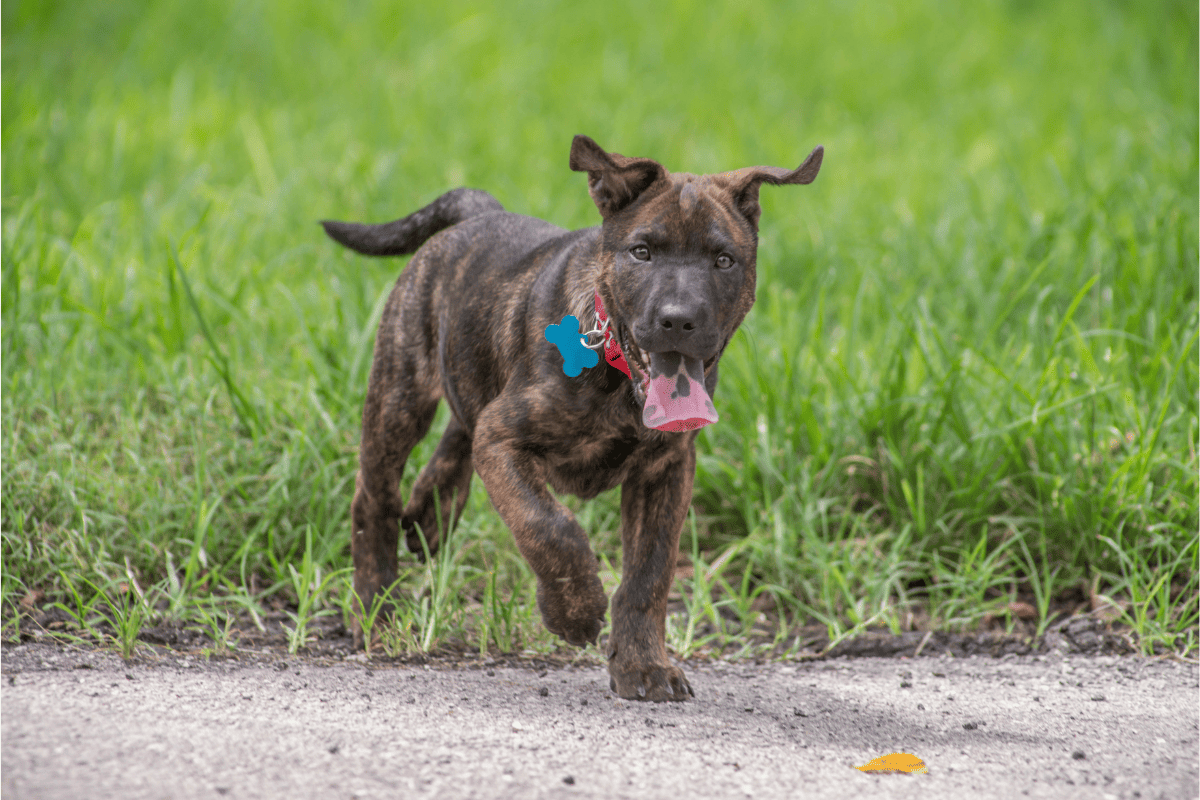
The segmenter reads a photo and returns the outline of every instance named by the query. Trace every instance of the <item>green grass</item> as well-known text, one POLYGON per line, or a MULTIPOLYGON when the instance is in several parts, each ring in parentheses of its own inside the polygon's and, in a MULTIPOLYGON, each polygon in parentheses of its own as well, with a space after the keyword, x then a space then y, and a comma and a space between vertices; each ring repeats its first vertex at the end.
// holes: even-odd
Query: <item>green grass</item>
MULTIPOLYGON (((929 2, 898 4, 581 4, 575 8, 374 3, 3 4, 2 547, 0 606, 7 641, 30 631, 20 603, 62 603, 80 636, 97 630, 131 653, 141 623, 162 619, 207 630, 219 649, 236 648, 230 614, 258 617, 269 602, 286 604, 295 649, 315 616, 349 608, 348 520, 361 406, 380 305, 403 262, 357 258, 324 239, 316 219, 391 220, 462 184, 488 189, 510 209, 576 228, 598 222, 582 178, 565 167, 571 135, 586 132, 607 147, 697 173, 765 163, 793 167, 818 142, 826 146, 825 168, 813 186, 765 189, 758 304, 725 355, 717 398, 722 422, 702 432, 693 521, 684 538, 695 576, 678 582, 686 611, 671 619, 671 643, 684 655, 718 647, 743 652, 770 611, 790 626, 820 623, 834 640, 871 626, 969 628, 1029 601, 1044 629, 1057 598, 1081 596, 1131 625, 1144 649, 1194 650, 1198 639, 1197 386, 1197 11, 1194 3, 992 2, 958 5, 929 2)), ((447 646, 544 650, 556 644, 538 625, 531 577, 476 480, 454 551, 428 567, 410 563, 402 606, 380 642, 392 652, 447 646)), ((617 493, 574 508, 618 576, 617 493)), ((433 439, 415 450, 405 487, 431 451, 433 439)))

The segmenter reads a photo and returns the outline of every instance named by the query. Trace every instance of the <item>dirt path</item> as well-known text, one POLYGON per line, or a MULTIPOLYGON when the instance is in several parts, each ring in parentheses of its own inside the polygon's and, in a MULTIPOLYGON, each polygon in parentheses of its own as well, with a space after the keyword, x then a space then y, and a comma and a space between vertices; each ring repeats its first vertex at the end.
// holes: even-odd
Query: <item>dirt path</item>
POLYGON ((4 648, 0 703, 3 798, 408 798, 826 797, 1195 798, 1200 792, 1198 764, 1198 671, 1195 664, 1127 657, 1048 656, 839 660, 767 665, 689 665, 695 702, 655 706, 619 700, 609 692, 603 667, 523 668, 479 663, 468 669, 369 666, 359 662, 282 661, 248 665, 178 656, 129 666, 110 654, 30 644, 4 648), (916 754, 928 764, 929 774, 867 774, 851 768, 894 750, 916 754))

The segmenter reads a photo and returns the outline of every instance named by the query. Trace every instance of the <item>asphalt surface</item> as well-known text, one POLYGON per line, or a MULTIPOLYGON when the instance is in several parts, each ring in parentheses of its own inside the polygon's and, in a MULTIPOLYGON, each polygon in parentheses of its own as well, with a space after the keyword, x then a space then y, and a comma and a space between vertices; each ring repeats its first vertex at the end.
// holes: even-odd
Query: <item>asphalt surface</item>
POLYGON ((252 664, 177 656, 129 665, 108 653, 25 645, 4 647, 0 691, 0 782, 4 800, 27 798, 733 798, 815 797, 1196 798, 1200 792, 1200 682, 1196 663, 1109 656, 1039 656, 893 659, 871 658, 783 663, 685 665, 697 698, 690 702, 655 705, 622 700, 612 695, 602 666, 543 669, 475 663, 468 668, 392 667, 358 661, 293 660, 252 664), (926 762, 928 774, 868 774, 853 768, 892 751, 912 753, 926 762))

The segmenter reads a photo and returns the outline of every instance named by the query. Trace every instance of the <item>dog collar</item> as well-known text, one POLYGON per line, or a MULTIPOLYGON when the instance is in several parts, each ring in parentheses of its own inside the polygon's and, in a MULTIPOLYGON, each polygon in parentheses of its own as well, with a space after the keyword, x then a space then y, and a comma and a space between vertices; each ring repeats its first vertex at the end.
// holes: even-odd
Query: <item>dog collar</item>
MULTIPOLYGON (((642 382, 643 423, 647 428, 670 432, 693 430, 718 421, 718 415, 705 387, 703 363, 697 358, 677 353, 651 355, 649 374, 642 382)), ((558 348, 563 358, 562 371, 569 377, 576 377, 586 368, 597 366, 600 360, 596 350, 603 348, 606 362, 633 379, 631 369, 622 351, 599 294, 595 292, 594 301, 598 328, 581 333, 579 319, 573 315, 566 315, 561 323, 548 325, 544 337, 558 348), (588 341, 590 336, 599 336, 600 340, 593 344, 588 341)))
POLYGON ((573 315, 566 315, 560 323, 547 326, 544 337, 558 348, 564 360, 563 371, 568 377, 576 377, 583 369, 597 366, 600 360, 595 351, 603 348, 606 362, 632 379, 632 372, 611 326, 600 296, 596 291, 594 300, 597 319, 597 328, 581 333, 579 319, 573 315), (600 336, 599 340, 592 344, 588 339, 593 336, 600 336))
POLYGON ((599 330, 604 336, 603 342, 605 359, 608 364, 623 372, 632 379, 631 370, 618 342, 612 327, 608 323, 608 318, 600 294, 595 292, 595 308, 599 330))

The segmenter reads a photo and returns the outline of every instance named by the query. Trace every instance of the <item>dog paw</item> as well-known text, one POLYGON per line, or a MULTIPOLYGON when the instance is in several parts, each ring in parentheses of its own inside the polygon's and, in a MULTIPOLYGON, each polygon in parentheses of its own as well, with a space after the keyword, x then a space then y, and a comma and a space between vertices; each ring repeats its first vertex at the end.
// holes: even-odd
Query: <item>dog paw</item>
POLYGON ((694 697, 694 693, 682 670, 674 666, 658 664, 638 665, 634 664, 623 665, 610 661, 609 667, 610 677, 610 688, 624 699, 658 702, 671 701, 684 701, 694 697))
POLYGON ((589 643, 597 645, 600 632, 604 625, 608 606, 608 600, 597 576, 590 576, 591 580, 584 581, 584 586, 573 587, 570 581, 538 582, 537 601, 546 628, 571 644, 582 647, 589 643))

